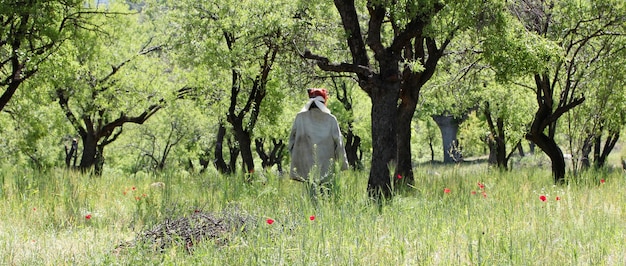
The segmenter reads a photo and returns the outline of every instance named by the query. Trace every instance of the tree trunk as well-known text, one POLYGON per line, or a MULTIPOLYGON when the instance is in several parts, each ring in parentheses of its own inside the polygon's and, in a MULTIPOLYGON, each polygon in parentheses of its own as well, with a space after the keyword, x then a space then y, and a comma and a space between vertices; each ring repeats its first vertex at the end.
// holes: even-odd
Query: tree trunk
POLYGON ((83 146, 83 150, 81 159, 79 167, 85 171, 89 169, 96 164, 96 158, 98 150, 98 145, 96 137, 91 134, 86 134, 81 136, 83 146))
POLYGON ((506 152, 506 146, 504 126, 504 120, 500 117, 496 117, 496 123, 494 124, 491 112, 489 105, 489 102, 485 102, 485 107, 483 112, 486 118, 488 126, 490 130, 490 135, 488 139, 488 143, 490 148, 489 164, 495 164, 499 168, 503 169, 507 169, 508 159, 506 152))
POLYGON ((535 74, 536 91, 538 108, 535 114, 529 130, 525 138, 533 142, 548 155, 552 163, 552 172, 555 183, 558 184, 564 183, 565 179, 565 163, 562 152, 554 138, 556 130, 558 118, 571 109, 583 103, 585 99, 584 97, 576 98, 577 97, 565 98, 568 94, 561 93, 560 101, 554 110, 555 104, 553 96, 554 91, 548 74, 535 74))
POLYGON ((231 173, 231 168, 229 168, 224 159, 223 152, 223 146, 224 140, 226 133, 226 129, 223 123, 219 123, 218 133, 216 139, 216 143, 214 152, 215 158, 215 159, 214 163, 216 168, 220 173, 227 174, 231 173))
POLYGON ((363 153, 360 148, 361 140, 360 136, 355 135, 352 129, 348 129, 348 131, 346 134, 345 149, 348 162, 350 166, 354 169, 362 169, 363 167, 361 161, 361 156, 358 155, 363 153))
POLYGON ((353 121, 354 117, 352 103, 352 98, 349 92, 348 93, 348 88, 345 82, 341 83, 341 85, 337 85, 334 78, 332 79, 336 92, 336 99, 341 102, 344 108, 350 115, 348 122, 347 131, 345 134, 345 140, 344 147, 349 166, 355 169, 361 169, 362 167, 361 159, 362 151, 360 147, 361 142, 361 138, 359 136, 355 135, 352 129, 353 127, 353 121))
POLYGON ((588 169, 591 165, 590 155, 592 150, 593 144, 593 135, 590 135, 585 138, 581 150, 581 156, 580 160, 581 166, 580 164, 581 170, 583 170, 588 169))
POLYGON ((397 150, 396 125, 397 103, 399 88, 399 82, 389 84, 385 83, 384 86, 373 89, 371 97, 372 103, 371 115, 372 141, 372 160, 370 173, 368 183, 368 194, 373 198, 377 200, 384 198, 390 198, 392 193, 390 170, 390 166, 395 167, 396 156, 397 150))
POLYGON ((594 146, 594 165, 597 169, 603 167, 606 163, 607 158, 610 153, 613 149, 619 139, 620 135, 619 129, 615 131, 609 131, 607 138, 605 141, 604 147, 602 147, 601 136, 597 136, 594 146))
POLYGON ((485 142, 486 142, 489 149, 489 153, 488 162, 489 165, 496 165, 498 164, 497 153, 498 155, 497 149, 497 145, 492 134, 489 134, 489 136, 487 136, 485 142))
POLYGON ((528 143, 529 147, 529 152, 531 155, 535 153, 535 143, 531 142, 528 143))
POLYGON ((437 124, 441 132, 442 138, 444 156, 443 161, 445 163, 454 163, 462 161, 462 156, 458 147, 458 142, 457 137, 459 126, 459 120, 450 115, 433 115, 432 118, 437 124))
POLYGON ((515 148, 518 150, 518 153, 520 157, 525 157, 525 153, 523 147, 521 143, 521 141, 519 141, 516 146, 515 148))
POLYGON ((262 161, 262 167, 265 169, 277 164, 278 172, 282 174, 282 162, 283 152, 285 145, 283 141, 281 140, 272 139, 272 144, 268 153, 265 149, 264 144, 266 139, 260 138, 256 138, 255 141, 255 145, 256 151, 262 161))
POLYGON ((238 142, 242 158, 242 167, 243 167, 242 171, 245 173, 250 173, 254 172, 254 161, 251 146, 252 145, 251 140, 250 133, 244 130, 240 124, 232 125, 235 132, 236 141, 238 142))
POLYGON ((411 143, 411 137, 412 129, 411 127, 412 119, 416 109, 416 101, 403 96, 402 103, 398 109, 397 122, 397 130, 396 134, 397 140, 397 165, 396 171, 394 174, 395 178, 394 178, 396 185, 414 185, 414 176, 412 164, 411 143), (398 178, 399 175, 403 178, 398 178))
POLYGON ((103 167, 105 162, 105 159, 103 154, 104 146, 100 145, 98 145, 95 159, 94 168, 94 174, 98 176, 102 175, 103 171, 103 167))
POLYGON ((67 148, 69 147, 65 146, 65 153, 66 157, 65 159, 66 167, 68 168, 72 168, 76 166, 77 155, 78 149, 78 143, 76 139, 72 139, 72 142, 69 149, 67 148), (73 163, 72 165, 72 161, 73 159, 73 163))
POLYGON ((542 133, 542 134, 531 135, 527 135, 527 138, 532 141, 550 158, 552 165, 551 167, 555 183, 558 184, 565 182, 565 162, 562 151, 554 140, 546 135, 542 133))
POLYGON ((229 168, 231 171, 231 173, 235 173, 237 168, 236 169, 237 160, 240 150, 238 146, 238 142, 234 141, 230 138, 228 140, 229 155, 230 153, 229 164, 229 168))

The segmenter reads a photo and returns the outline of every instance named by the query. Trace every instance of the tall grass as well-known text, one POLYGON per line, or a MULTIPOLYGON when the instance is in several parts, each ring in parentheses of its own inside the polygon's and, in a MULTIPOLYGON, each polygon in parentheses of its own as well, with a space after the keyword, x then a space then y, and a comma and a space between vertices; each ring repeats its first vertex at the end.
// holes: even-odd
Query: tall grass
POLYGON ((565 186, 553 186, 549 171, 535 168, 504 172, 488 169, 484 164, 465 166, 421 166, 415 170, 417 180, 414 188, 397 195, 380 209, 366 198, 367 173, 343 172, 338 175, 335 193, 328 198, 311 199, 310 192, 302 183, 294 182, 269 173, 257 173, 253 183, 245 183, 242 178, 221 176, 215 173, 193 174, 179 172, 127 175, 109 171, 99 178, 59 169, 41 173, 6 166, 2 168, 0 194, 0 265, 108 265, 112 264, 295 265, 460 265, 473 264, 496 265, 626 265, 626 199, 624 174, 620 172, 587 172, 565 186), (167 219, 189 215, 198 210, 219 213, 233 207, 255 218, 254 224, 242 233, 233 232, 225 245, 210 241, 198 242, 191 254, 180 245, 158 251, 142 246, 129 247, 121 253, 116 248, 119 244, 135 239, 138 233, 167 219), (154 186, 154 182, 163 182, 164 187, 154 186))

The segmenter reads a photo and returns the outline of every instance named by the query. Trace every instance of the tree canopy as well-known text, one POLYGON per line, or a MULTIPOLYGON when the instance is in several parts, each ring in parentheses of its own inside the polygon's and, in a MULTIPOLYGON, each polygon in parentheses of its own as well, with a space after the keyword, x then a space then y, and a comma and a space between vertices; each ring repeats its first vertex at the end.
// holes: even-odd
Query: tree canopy
POLYGON ((68 166, 68 156, 79 156, 78 167, 102 173, 106 149, 107 166, 133 172, 174 167, 190 170, 213 168, 224 173, 243 174, 251 181, 259 164, 265 170, 289 160, 283 148, 293 119, 305 100, 307 87, 327 87, 331 93, 330 108, 339 120, 355 168, 369 171, 367 192, 374 199, 390 198, 397 189, 411 188, 420 178, 413 175, 416 159, 436 143, 448 145, 447 140, 435 140, 433 117, 446 116, 463 121, 461 147, 471 147, 473 156, 488 152, 498 166, 510 170, 508 159, 523 137, 537 145, 550 158, 555 182, 564 181, 566 172, 562 147, 567 147, 580 164, 601 166, 619 139, 626 119, 624 114, 626 7, 620 0, 547 2, 530 0, 502 1, 443 1, 433 0, 316 2, 312 1, 168 1, 153 0, 132 2, 114 1, 98 4, 75 1, 27 1, 22 4, 0 2, 0 89, 1 161, 27 164, 40 169, 68 166), (80 149, 74 153, 67 152, 76 137, 80 149))

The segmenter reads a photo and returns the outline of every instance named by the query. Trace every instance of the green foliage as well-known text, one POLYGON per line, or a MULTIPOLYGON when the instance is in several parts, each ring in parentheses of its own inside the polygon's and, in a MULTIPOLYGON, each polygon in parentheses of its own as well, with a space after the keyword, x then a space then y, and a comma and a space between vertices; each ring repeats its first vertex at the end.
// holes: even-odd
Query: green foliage
POLYGON ((116 155, 110 162, 112 166, 133 173, 140 171, 146 172, 180 168, 188 169, 191 164, 199 169, 197 158, 204 152, 204 148, 212 146, 213 135, 218 131, 212 129, 217 123, 214 117, 207 114, 201 106, 197 106, 193 100, 177 100, 167 106, 167 112, 158 113, 143 125, 128 125, 128 134, 120 138, 120 143, 109 148, 116 155))
POLYGON ((484 57, 496 73, 497 80, 506 81, 514 80, 517 78, 538 73, 542 73, 548 69, 554 62, 562 58, 562 49, 555 43, 542 37, 528 31, 514 19, 508 19, 508 29, 504 31, 496 30, 486 31, 484 43, 484 57), (501 38, 493 38, 493 36, 498 36, 501 38))

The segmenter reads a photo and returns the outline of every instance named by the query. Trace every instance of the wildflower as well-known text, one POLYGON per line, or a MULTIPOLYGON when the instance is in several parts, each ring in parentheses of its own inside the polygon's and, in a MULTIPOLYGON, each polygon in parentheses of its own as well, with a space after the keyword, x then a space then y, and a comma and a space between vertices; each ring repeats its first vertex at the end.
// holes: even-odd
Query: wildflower
POLYGON ((309 218, 310 221, 314 221, 315 220, 315 216, 313 215, 312 214, 309 218))
POLYGON ((34 211, 38 210, 34 207, 33 210, 34 211))
POLYGON ((136 187, 134 186, 131 188, 134 192, 136 189, 136 187))
POLYGON ((92 214, 87 214, 85 217, 86 220, 90 220, 92 216, 90 215, 92 214))
POLYGON ((138 201, 142 198, 139 197, 137 196, 134 198, 138 201))
POLYGON ((444 193, 446 193, 446 194, 451 192, 452 191, 448 188, 444 188, 444 193))
POLYGON ((397 179, 402 179, 402 177, 399 173, 397 176, 397 179))
POLYGON ((269 218, 266 220, 267 224, 272 225, 274 222, 274 220, 270 218, 269 218))
POLYGON ((557 195, 555 199, 557 200, 555 201, 557 201, 561 200, 560 199, 559 195, 558 197, 557 195))
POLYGON ((475 191, 471 191, 472 196, 473 195, 476 195, 478 193, 475 191))
POLYGON ((482 192, 483 197, 486 198, 487 198, 487 193, 486 192, 482 192))
POLYGON ((483 186, 485 185, 480 182, 478 182, 477 185, 478 185, 480 189, 484 189, 485 186, 483 186))
POLYGON ((604 184, 605 183, 605 179, 601 179, 600 182, 600 183, 604 184))
POLYGON ((539 198, 540 200, 545 202, 546 200, 547 202, 547 197, 545 195, 541 195, 539 198))

